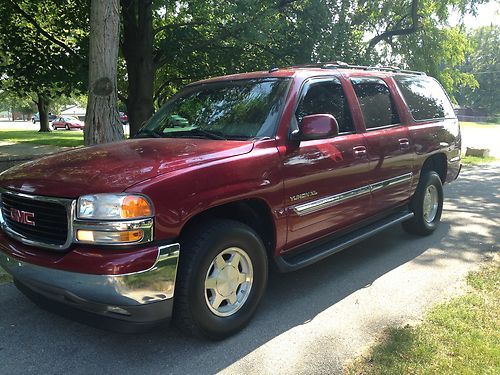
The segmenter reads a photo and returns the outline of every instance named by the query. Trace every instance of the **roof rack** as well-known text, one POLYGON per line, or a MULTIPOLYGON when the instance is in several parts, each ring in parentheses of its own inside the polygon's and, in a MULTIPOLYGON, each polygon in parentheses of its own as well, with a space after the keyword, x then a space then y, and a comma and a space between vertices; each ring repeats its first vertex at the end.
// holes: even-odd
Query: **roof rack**
POLYGON ((383 71, 387 71, 391 72, 400 73, 420 75, 426 75, 426 73, 418 71, 406 70, 393 66, 371 66, 355 65, 351 65, 341 61, 334 61, 330 62, 324 62, 304 64, 291 66, 291 68, 310 68, 333 69, 356 69, 370 71, 368 70, 383 71))

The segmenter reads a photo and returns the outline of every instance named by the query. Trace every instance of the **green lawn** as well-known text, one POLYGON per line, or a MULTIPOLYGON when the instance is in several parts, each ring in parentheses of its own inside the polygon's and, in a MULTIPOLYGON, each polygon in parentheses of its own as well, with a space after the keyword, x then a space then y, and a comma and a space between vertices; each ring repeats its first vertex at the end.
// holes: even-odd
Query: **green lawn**
POLYGON ((49 145, 69 147, 74 147, 83 145, 83 132, 79 130, 71 130, 73 131, 62 130, 52 131, 48 133, 41 133, 37 131, 21 130, 0 130, 0 141, 6 141, 20 143, 29 143, 39 145, 49 145))
POLYGON ((470 290, 463 296, 455 298, 432 309, 425 318, 423 323, 415 327, 392 328, 388 332, 384 340, 373 348, 369 355, 357 360, 346 369, 347 374, 489 374, 500 374, 500 263, 498 259, 480 272, 471 273, 467 279, 470 290))
POLYGON ((0 284, 7 283, 7 282, 11 282, 12 280, 11 276, 2 272, 0 272, 0 284))
POLYGON ((462 156, 461 163, 467 165, 476 165, 493 162, 499 159, 496 158, 491 156, 490 156, 482 158, 481 157, 471 156, 462 156))

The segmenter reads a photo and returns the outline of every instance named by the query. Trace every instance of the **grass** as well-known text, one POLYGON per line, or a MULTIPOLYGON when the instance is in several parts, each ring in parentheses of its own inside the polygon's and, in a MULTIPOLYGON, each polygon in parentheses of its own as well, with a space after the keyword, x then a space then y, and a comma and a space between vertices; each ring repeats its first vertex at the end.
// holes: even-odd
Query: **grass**
POLYGON ((74 147, 83 145, 83 131, 74 131, 59 130, 46 133, 42 133, 34 130, 0 130, 0 141, 5 141, 17 143, 26 143, 38 145, 49 145, 69 147, 74 147))
POLYGON ((469 156, 462 156, 461 160, 462 164, 469 165, 476 165, 493 162, 498 160, 497 158, 490 156, 482 158, 483 157, 469 156))
POLYGON ((463 296, 455 298, 447 303, 439 305, 429 312, 421 325, 415 327, 391 328, 384 340, 373 348, 367 358, 358 359, 347 368, 347 374, 493 374, 500 374, 500 264, 498 260, 478 272, 469 274, 467 279, 470 290, 463 296))
POLYGON ((472 128, 490 129, 499 128, 500 126, 499 124, 486 123, 472 122, 462 122, 461 120, 460 125, 461 127, 472 128))
POLYGON ((11 282, 12 280, 11 276, 0 271, 0 284, 11 282))

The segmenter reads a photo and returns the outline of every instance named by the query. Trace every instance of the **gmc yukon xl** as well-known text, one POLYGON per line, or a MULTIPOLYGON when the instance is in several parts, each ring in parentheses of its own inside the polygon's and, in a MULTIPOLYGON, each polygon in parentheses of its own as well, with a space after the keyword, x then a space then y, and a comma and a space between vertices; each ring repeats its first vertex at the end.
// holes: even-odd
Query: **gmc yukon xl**
POLYGON ((131 140, 72 150, 11 168, 0 175, 0 265, 12 275, 17 288, 40 304, 77 317, 94 317, 106 327, 123 329, 148 327, 169 318, 186 331, 218 339, 234 333, 248 324, 264 292, 270 265, 284 273, 312 264, 399 222, 407 232, 426 236, 434 231, 440 220, 443 204, 443 185, 456 179, 460 170, 460 128, 447 95, 436 80, 421 73, 388 68, 359 67, 331 63, 295 67, 220 77, 189 84, 161 108, 131 140))

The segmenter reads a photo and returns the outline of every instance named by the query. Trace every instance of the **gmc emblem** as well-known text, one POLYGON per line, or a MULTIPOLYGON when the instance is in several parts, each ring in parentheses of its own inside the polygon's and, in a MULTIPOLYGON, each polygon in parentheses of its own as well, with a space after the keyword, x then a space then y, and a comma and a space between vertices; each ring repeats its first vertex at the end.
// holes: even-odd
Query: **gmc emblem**
POLYGON ((18 209, 14 208, 10 208, 10 215, 12 220, 22 224, 28 225, 35 226, 34 217, 35 219, 35 214, 30 212, 22 211, 18 209))

